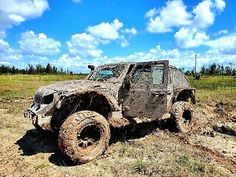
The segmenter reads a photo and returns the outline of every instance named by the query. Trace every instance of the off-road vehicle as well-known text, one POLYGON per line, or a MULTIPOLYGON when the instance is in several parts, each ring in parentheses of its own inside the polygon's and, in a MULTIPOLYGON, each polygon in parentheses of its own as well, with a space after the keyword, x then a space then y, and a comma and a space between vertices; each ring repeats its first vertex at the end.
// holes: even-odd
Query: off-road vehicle
POLYGON ((110 64, 100 66, 95 69, 94 65, 89 65, 91 71, 85 80, 76 80, 66 81, 42 87, 36 91, 32 105, 25 112, 25 117, 32 119, 33 124, 39 131, 50 131, 58 134, 58 144, 61 151, 76 163, 85 163, 94 159, 105 151, 109 143, 110 137, 110 127, 120 127, 129 124, 135 124, 153 121, 160 119, 167 114, 174 120, 178 131, 183 132, 187 132, 191 130, 193 118, 193 109, 192 104, 195 103, 195 89, 191 88, 187 80, 186 76, 173 66, 170 66, 167 60, 158 61, 110 64))

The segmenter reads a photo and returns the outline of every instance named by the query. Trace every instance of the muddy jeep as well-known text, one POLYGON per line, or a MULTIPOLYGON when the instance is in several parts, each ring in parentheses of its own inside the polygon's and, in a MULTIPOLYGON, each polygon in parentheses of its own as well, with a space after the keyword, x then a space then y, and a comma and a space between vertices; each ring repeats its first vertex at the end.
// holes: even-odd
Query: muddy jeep
POLYGON ((85 163, 94 159, 103 153, 109 144, 111 127, 122 127, 122 126, 154 121, 158 120, 167 115, 174 120, 177 130, 181 132, 187 132, 191 129, 193 122, 193 108, 192 106, 195 102, 195 89, 191 88, 185 75, 169 64, 166 59, 161 61, 111 64, 100 66, 95 69, 93 65, 89 65, 91 71, 85 80, 78 80, 66 81, 42 87, 36 91, 32 105, 25 112, 25 117, 32 119, 33 125, 40 131, 49 131, 58 134, 58 144, 61 151, 76 163, 85 163))

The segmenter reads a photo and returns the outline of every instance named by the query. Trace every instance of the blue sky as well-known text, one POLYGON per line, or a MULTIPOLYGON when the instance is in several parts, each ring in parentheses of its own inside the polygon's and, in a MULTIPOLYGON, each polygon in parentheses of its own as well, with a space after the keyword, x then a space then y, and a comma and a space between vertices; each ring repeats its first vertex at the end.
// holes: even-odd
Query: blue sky
POLYGON ((87 64, 93 64, 97 65, 122 61, 144 61, 164 59, 168 59, 172 65, 189 69, 193 68, 193 58, 195 53, 198 53, 199 68, 203 65, 208 65, 214 62, 220 64, 228 65, 230 63, 236 64, 236 23, 234 19, 236 11, 236 5, 234 0, 195 0, 191 1, 183 0, 131 0, 127 1, 115 0, 62 0, 58 1, 48 0, 0 0, 0 64, 13 65, 20 67, 24 67, 30 64, 45 64, 50 63, 56 66, 71 70, 77 72, 87 72, 86 68, 87 64))

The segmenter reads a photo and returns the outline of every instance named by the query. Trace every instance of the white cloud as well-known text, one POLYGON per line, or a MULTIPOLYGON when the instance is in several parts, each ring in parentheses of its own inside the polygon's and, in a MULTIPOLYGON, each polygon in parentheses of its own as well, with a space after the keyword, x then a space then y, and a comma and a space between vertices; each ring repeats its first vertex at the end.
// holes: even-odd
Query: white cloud
POLYGON ((148 61, 165 60, 169 60, 171 65, 173 65, 179 68, 180 67, 184 67, 190 69, 192 69, 194 65, 193 59, 194 57, 194 52, 192 51, 181 51, 177 49, 175 49, 165 50, 161 49, 160 45, 155 46, 157 47, 152 48, 147 51, 136 52, 127 56, 117 57, 109 58, 106 63, 126 62, 128 61, 131 62, 148 61))
POLYGON ((12 27, 14 25, 18 25, 28 19, 39 17, 43 14, 43 12, 49 8, 47 0, 6 0, 0 0, 0 31, 5 31, 7 27, 8 28, 12 27))
POLYGON ((15 49, 11 48, 8 42, 7 42, 2 39, 0 39, 0 63, 5 64, 9 64, 13 62, 18 61, 22 59, 22 55, 20 51, 15 49))
POLYGON ((72 35, 71 40, 67 42, 67 45, 69 50, 69 54, 74 56, 79 55, 82 57, 99 57, 101 56, 103 52, 102 50, 97 48, 99 45, 99 41, 94 37, 90 34, 84 33, 80 33, 82 34, 76 34, 72 35))
POLYGON ((8 43, 9 42, 3 41, 5 40, 0 39, 0 52, 4 52, 10 49, 10 47, 8 43))
POLYGON ((56 54, 60 52, 61 43, 51 38, 49 38, 43 33, 35 34, 34 31, 28 31, 26 32, 21 34, 21 38, 19 42, 20 48, 24 54, 30 54, 46 56, 48 55, 52 55, 56 54))
POLYGON ((129 46, 129 42, 128 41, 125 37, 124 35, 121 35, 120 39, 121 43, 121 45, 120 43, 121 47, 125 47, 129 46))
POLYGON ((78 56, 72 56, 68 54, 63 54, 62 56, 52 62, 51 63, 56 66, 60 68, 68 69, 68 70, 76 72, 88 73, 90 70, 87 68, 88 64, 92 64, 96 66, 103 65, 101 64, 109 63, 109 60, 107 56, 96 57, 92 58, 82 58, 78 56))
POLYGON ((133 27, 131 28, 127 28, 122 31, 124 33, 132 35, 137 35, 137 30, 133 27))
POLYGON ((150 18, 156 16, 159 12, 159 10, 155 8, 151 9, 150 10, 146 12, 145 17, 146 18, 150 18))
POLYGON ((194 28, 202 29, 206 28, 210 26, 214 23, 215 17, 215 15, 213 11, 213 2, 211 0, 207 0, 199 3, 193 10, 194 18, 191 25, 192 26, 196 27, 194 28))
POLYGON ((116 19, 111 23, 107 22, 103 22, 97 25, 93 26, 89 26, 86 31, 86 32, 72 35, 70 40, 66 42, 68 49, 68 53, 65 53, 60 57, 56 60, 54 60, 55 65, 59 66, 59 65, 68 68, 73 69, 73 67, 80 67, 82 66, 87 67, 88 64, 92 64, 99 65, 108 62, 108 57, 104 55, 102 50, 98 47, 108 44, 113 41, 118 41, 122 47, 128 47, 129 43, 128 39, 137 34, 137 30, 134 27, 122 29, 123 23, 116 19))
POLYGON ((95 40, 99 42, 101 44, 107 44, 111 42, 112 41, 118 40, 120 42, 120 46, 122 47, 126 47, 129 45, 129 41, 133 35, 134 36, 137 35, 137 30, 134 28, 135 27, 122 29, 123 25, 123 24, 120 20, 116 19, 111 22, 112 23, 107 22, 103 22, 97 25, 91 26, 88 27, 86 31, 88 33, 93 36, 95 40))
POLYGON ((226 5, 224 0, 215 0, 215 6, 219 11, 223 11, 226 5))
POLYGON ((120 46, 124 48, 125 47, 129 46, 130 45, 129 41, 133 36, 137 35, 138 32, 137 31, 134 27, 130 28, 126 28, 120 31, 122 32, 122 33, 119 38, 120 42, 120 46))
POLYGON ((174 0, 172 1, 167 1, 166 6, 162 8, 158 9, 152 9, 146 13, 146 17, 150 17, 148 22, 147 25, 147 29, 149 32, 158 33, 163 33, 172 31, 172 28, 190 24, 191 14, 186 11, 186 7, 183 2, 182 0, 174 0))
POLYGON ((58 60, 55 60, 57 61, 53 63, 54 65, 66 68, 73 67, 71 66, 75 67, 79 67, 84 65, 81 62, 81 58, 78 56, 71 56, 67 54, 63 54, 58 60))
POLYGON ((109 40, 115 40, 119 38, 119 29, 123 27, 123 23, 121 22, 117 19, 114 20, 114 21, 110 23, 106 22, 103 22, 97 25, 93 26, 89 26, 87 29, 88 32, 94 36, 102 39, 109 40))
MULTIPOLYGON (((111 63, 124 62, 154 61, 157 60, 169 60, 170 64, 178 68, 184 68, 187 70, 193 69, 194 65, 194 58, 195 52, 191 50, 168 49, 168 50, 161 49, 160 45, 157 46, 146 51, 135 52, 135 53, 125 56, 119 57, 121 56, 112 57, 108 58, 107 56, 103 56, 90 58, 84 58, 77 56, 72 56, 68 54, 64 54, 58 59, 54 61, 53 65, 65 68, 74 71, 88 72, 87 65, 89 64, 93 64, 97 66, 99 65, 111 63)), ((203 54, 198 54, 198 70, 204 65, 208 65, 214 63, 226 65, 230 63, 236 63, 236 55, 226 55, 205 53, 203 54)))
MULTIPOLYGON (((155 46, 157 47, 152 48, 148 51, 136 52, 127 56, 117 57, 110 58, 106 60, 106 63, 112 63, 128 61, 133 62, 144 61, 165 60, 169 60, 170 64, 178 68, 182 68, 182 67, 188 70, 189 70, 193 69, 194 65, 194 60, 195 52, 191 50, 185 50, 171 49, 167 50, 161 49, 160 45, 155 46)), ((213 54, 205 53, 203 54, 198 54, 198 69, 199 69, 204 65, 208 65, 214 63, 220 64, 227 65, 230 63, 232 63, 236 64, 236 55, 229 55, 213 54)))
POLYGON ((218 30, 218 35, 224 34, 228 34, 228 30, 224 29, 219 31, 218 30))
POLYGON ((205 0, 201 2, 190 12, 186 12, 186 7, 182 0, 175 0, 171 1, 167 1, 166 6, 158 9, 152 9, 145 14, 149 19, 147 26, 148 32, 159 33, 163 33, 173 31, 174 28, 178 28, 174 36, 176 40, 177 46, 184 48, 188 48, 197 47, 204 44, 210 38, 206 33, 207 28, 214 24, 215 19, 217 14, 223 11, 226 5, 224 0, 205 0))
POLYGON ((201 45, 207 40, 209 39, 209 37, 205 32, 197 31, 198 30, 194 28, 194 29, 185 28, 183 27, 177 32, 176 32, 174 36, 179 47, 186 48, 197 47, 201 45))
POLYGON ((217 5, 215 1, 210 0, 207 0, 200 2, 193 10, 194 17, 191 22, 188 26, 182 27, 176 32, 174 36, 176 40, 177 45, 180 47, 184 48, 188 48, 197 47, 204 44, 206 41, 210 39, 206 32, 205 32, 207 28, 214 24, 216 13, 220 9, 221 12, 223 7, 224 6, 217 5))
POLYGON ((6 35, 5 31, 0 31, 0 39, 2 39, 6 37, 6 35))
POLYGON ((211 40, 206 42, 205 45, 209 46, 211 49, 207 52, 211 54, 215 54, 232 55, 236 55, 236 34, 234 34, 232 35, 224 36, 217 39, 211 40))

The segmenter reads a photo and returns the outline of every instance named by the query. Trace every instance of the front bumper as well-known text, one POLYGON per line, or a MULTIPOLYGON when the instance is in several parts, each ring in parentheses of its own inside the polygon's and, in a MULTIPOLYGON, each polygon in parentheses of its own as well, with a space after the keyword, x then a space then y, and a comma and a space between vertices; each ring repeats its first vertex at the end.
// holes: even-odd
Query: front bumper
POLYGON ((38 115, 29 109, 28 109, 24 111, 24 117, 27 118, 31 119, 32 121, 32 123, 36 128, 39 127, 44 130, 47 130, 52 131, 51 126, 51 122, 52 116, 46 116, 38 115))

